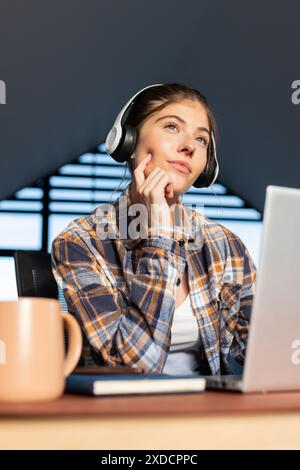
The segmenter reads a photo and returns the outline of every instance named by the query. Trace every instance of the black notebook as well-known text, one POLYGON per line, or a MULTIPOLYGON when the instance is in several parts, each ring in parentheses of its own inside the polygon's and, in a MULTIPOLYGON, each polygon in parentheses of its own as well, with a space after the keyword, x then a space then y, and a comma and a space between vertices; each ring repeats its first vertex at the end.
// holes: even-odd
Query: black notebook
POLYGON ((103 375, 92 375, 72 374, 66 378, 65 393, 101 396, 110 395, 130 395, 151 394, 174 393, 192 393, 201 392, 205 389, 206 383, 205 378, 198 375, 176 376, 172 376, 165 374, 152 374, 133 374, 111 375, 107 374, 103 375))

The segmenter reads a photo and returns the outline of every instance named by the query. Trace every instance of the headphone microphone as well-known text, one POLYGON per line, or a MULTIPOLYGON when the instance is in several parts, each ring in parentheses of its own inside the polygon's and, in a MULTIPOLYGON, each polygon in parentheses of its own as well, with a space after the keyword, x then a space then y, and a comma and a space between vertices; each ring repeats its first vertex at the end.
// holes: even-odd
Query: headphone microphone
MULTIPOLYGON (((106 152, 116 161, 120 163, 126 162, 134 152, 137 142, 137 133, 134 127, 126 123, 124 116, 126 112, 134 103, 135 98, 146 89, 165 84, 160 83, 145 87, 132 96, 121 110, 116 119, 106 138, 105 145, 106 152)), ((205 168, 201 174, 193 184, 193 186, 198 188, 211 186, 215 181, 219 172, 219 168, 216 151, 215 139, 212 130, 211 132, 211 139, 213 147, 213 153, 214 157, 213 162, 209 164, 208 159, 205 168)))

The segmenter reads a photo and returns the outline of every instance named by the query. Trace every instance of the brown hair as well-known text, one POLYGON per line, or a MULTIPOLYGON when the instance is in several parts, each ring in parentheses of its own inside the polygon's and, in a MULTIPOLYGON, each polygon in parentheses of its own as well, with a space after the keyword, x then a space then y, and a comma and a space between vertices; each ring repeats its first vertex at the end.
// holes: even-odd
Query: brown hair
MULTIPOLYGON (((218 133, 215 117, 209 105, 206 97, 197 90, 180 83, 169 83, 149 88, 145 90, 136 97, 126 119, 126 123, 136 128, 138 140, 141 127, 143 126, 144 121, 154 113, 158 112, 167 106, 167 105, 185 100, 198 101, 204 108, 207 114, 210 129, 209 130, 213 132, 216 143, 218 139, 217 135, 218 133)), ((212 145, 211 140, 207 151, 208 155, 207 166, 209 166, 213 158, 212 145)), ((132 163, 133 165, 132 159, 129 158, 128 163, 131 174, 133 169, 132 163)))

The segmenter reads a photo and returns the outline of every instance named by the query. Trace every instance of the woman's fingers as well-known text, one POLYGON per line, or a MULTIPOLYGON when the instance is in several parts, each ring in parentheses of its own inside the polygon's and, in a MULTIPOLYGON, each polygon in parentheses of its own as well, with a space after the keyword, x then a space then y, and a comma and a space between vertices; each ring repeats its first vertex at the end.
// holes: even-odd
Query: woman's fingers
POLYGON ((145 180, 144 170, 151 159, 152 155, 151 154, 147 154, 145 158, 141 161, 134 171, 134 175, 136 180, 137 186, 141 186, 145 180))
POLYGON ((174 197, 173 188, 173 183, 168 183, 165 189, 166 195, 167 197, 172 199, 174 197))
POLYGON ((145 205, 147 209, 148 219, 148 229, 152 224, 152 215, 153 217, 153 226, 155 226, 157 215, 162 215, 163 221, 167 221, 170 215, 170 209, 166 198, 173 198, 173 190, 174 176, 163 169, 159 167, 154 167, 146 178, 145 170, 151 159, 152 154, 147 154, 133 172, 134 174, 133 192, 135 201, 145 205))
POLYGON ((149 175, 146 178, 142 186, 143 186, 147 185, 160 170, 160 167, 154 167, 151 171, 149 175))
POLYGON ((161 170, 160 167, 155 167, 148 176, 143 183, 138 189, 141 191, 142 190, 149 186, 149 185, 160 171, 161 170))
POLYGON ((144 184, 140 190, 146 197, 152 196, 151 201, 156 194, 158 197, 157 187, 158 183, 160 180, 165 174, 161 168, 158 168, 158 171, 155 173, 150 181, 148 181, 148 177, 144 184))
POLYGON ((155 192, 157 192, 159 194, 163 195, 163 199, 165 195, 165 189, 168 184, 170 184, 170 178, 168 174, 164 170, 159 176, 158 181, 156 181, 155 188, 155 192))

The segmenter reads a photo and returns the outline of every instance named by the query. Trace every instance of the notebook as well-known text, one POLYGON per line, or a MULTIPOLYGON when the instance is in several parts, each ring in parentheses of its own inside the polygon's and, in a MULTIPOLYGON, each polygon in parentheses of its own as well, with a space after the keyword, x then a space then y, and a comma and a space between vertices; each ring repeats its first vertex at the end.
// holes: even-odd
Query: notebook
POLYGON ((139 374, 144 373, 143 369, 139 367, 121 366, 100 366, 96 365, 98 366, 78 366, 74 369, 73 374, 86 374, 90 375, 117 374, 139 374))
POLYGON ((147 394, 180 393, 195 393, 204 391, 206 384, 206 380, 198 375, 172 376, 165 374, 133 374, 111 375, 107 374, 103 375, 74 374, 69 375, 66 379, 65 393, 101 396, 110 395, 134 395, 147 394))

